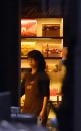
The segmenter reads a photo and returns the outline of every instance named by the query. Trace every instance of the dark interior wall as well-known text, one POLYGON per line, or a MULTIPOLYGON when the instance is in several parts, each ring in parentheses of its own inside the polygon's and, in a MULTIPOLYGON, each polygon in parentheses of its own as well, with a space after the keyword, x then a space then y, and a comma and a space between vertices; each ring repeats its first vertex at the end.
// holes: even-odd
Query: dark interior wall
POLYGON ((73 48, 76 42, 74 41, 76 41, 77 29, 77 1, 75 0, 63 0, 63 10, 64 24, 64 46, 73 46, 73 48))
POLYGON ((50 16, 61 17, 63 17, 63 0, 48 0, 48 12, 50 16))
MULTIPOLYGON (((74 131, 74 121, 76 121, 74 110, 75 110, 74 104, 75 106, 75 99, 76 95, 75 90, 75 82, 76 80, 74 79, 75 75, 75 69, 74 67, 76 63, 75 62, 75 51, 77 43, 77 15, 78 15, 77 12, 77 1, 75 0, 64 0, 63 3, 63 8, 64 6, 63 10, 64 24, 64 46, 67 47, 68 47, 68 58, 66 62, 67 72, 66 77, 65 77, 62 89, 63 91, 63 99, 62 106, 61 106, 59 111, 58 114, 59 125, 60 131, 74 131)), ((78 94, 78 89, 77 91, 77 96, 78 94)), ((77 78, 78 80, 78 77, 77 78)))
POLYGON ((0 5, 0 33, 1 31, 0 38, 1 38, 0 41, 0 92, 6 91, 10 91, 11 93, 11 99, 12 105, 18 105, 18 93, 19 71, 19 21, 20 23, 19 18, 19 7, 20 5, 18 0, 14 1, 15 0, 4 0, 0 5))
POLYGON ((75 75, 74 79, 75 83, 74 82, 75 86, 74 91, 75 98, 74 101, 75 99, 74 108, 74 112, 75 116, 74 123, 74 131, 80 131, 81 129, 81 0, 78 0, 77 3, 77 8, 78 6, 77 12, 78 10, 77 15, 77 43, 75 47, 75 54, 74 52, 75 62, 74 60, 75 64, 74 68, 75 70, 75 74, 74 77, 75 75))
POLYGON ((21 14, 22 18, 28 18, 26 17, 31 18, 36 18, 51 17, 62 17, 63 15, 61 14, 63 14, 62 10, 63 6, 62 0, 29 0, 31 1, 27 0, 20 0, 22 1, 22 5, 21 14))

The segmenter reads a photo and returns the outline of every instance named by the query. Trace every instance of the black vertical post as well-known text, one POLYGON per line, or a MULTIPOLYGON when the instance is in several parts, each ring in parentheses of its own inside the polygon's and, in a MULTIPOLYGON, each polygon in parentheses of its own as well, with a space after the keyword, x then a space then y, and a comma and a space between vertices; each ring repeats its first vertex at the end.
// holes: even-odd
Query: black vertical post
POLYGON ((18 93, 19 77, 19 43, 20 45, 19 40, 19 27, 20 23, 19 18, 19 0, 13 1, 15 0, 3 0, 1 4, 0 5, 0 30, 1 34, 0 39, 0 92, 9 91, 11 92, 11 99, 12 105, 17 106, 18 104, 18 93))
POLYGON ((64 3, 63 7, 64 7, 63 11, 64 23, 64 46, 67 47, 68 47, 68 58, 66 62, 65 61, 65 65, 67 69, 66 77, 65 77, 62 88, 63 92, 63 101, 58 113, 57 112, 57 116, 58 118, 60 131, 74 131, 74 101, 75 103, 74 99, 75 95, 74 97, 74 88, 75 84, 74 83, 74 74, 75 70, 74 69, 74 55, 75 51, 74 53, 76 43, 77 27, 77 4, 76 0, 64 0, 63 5, 64 3))
POLYGON ((77 11, 78 11, 77 14, 77 36, 76 34, 77 40, 77 44, 76 42, 74 57, 75 55, 75 62, 74 60, 75 64, 74 69, 75 69, 74 78, 75 82, 75 86, 74 90, 75 88, 74 96, 75 94, 75 98, 74 101, 75 99, 74 108, 74 115, 75 113, 74 118, 74 131, 80 131, 81 129, 81 0, 78 0, 77 3, 77 8, 78 6, 77 11))

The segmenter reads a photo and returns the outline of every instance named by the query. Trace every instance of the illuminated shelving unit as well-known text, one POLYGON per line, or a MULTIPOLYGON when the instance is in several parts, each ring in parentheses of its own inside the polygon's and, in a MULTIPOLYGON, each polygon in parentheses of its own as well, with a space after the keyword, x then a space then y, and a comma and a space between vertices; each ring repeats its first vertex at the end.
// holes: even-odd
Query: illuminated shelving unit
MULTIPOLYGON (((50 90, 51 91, 50 100, 55 101, 57 101, 59 95, 61 91, 61 78, 59 78, 61 72, 59 68, 59 66, 61 62, 62 57, 63 39, 63 18, 37 18, 35 19, 22 19, 21 22, 21 40, 21 71, 24 72, 29 66, 27 62, 27 52, 34 49, 40 50, 43 54, 45 58, 47 64, 48 70, 49 75, 51 79, 50 90), (55 95, 51 92, 54 91, 56 91, 56 93, 55 95), (24 22, 24 27, 23 25, 24 22), (54 35, 53 33, 54 31, 54 35), (57 93, 58 91, 58 95, 57 93)), ((59 98, 60 102, 62 99, 62 98, 60 95, 59 98)), ((23 74, 22 75, 23 77, 23 74)))

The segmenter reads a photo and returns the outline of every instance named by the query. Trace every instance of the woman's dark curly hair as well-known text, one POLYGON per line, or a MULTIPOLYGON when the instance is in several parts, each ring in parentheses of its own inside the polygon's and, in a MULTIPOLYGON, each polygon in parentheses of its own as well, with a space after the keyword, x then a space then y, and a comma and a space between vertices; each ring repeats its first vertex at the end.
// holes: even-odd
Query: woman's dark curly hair
POLYGON ((36 50, 31 50, 33 51, 30 51, 27 55, 28 58, 32 58, 37 61, 38 65, 38 71, 44 71, 46 68, 46 63, 44 57, 40 51, 36 50))

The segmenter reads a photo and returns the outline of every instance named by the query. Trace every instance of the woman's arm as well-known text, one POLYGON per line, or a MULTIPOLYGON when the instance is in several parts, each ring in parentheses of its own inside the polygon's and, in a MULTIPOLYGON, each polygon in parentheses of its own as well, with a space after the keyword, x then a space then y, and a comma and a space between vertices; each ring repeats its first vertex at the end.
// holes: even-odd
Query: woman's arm
POLYGON ((47 95, 46 97, 45 95, 43 101, 43 106, 39 116, 40 116, 43 120, 47 109, 48 99, 47 95))
POLYGON ((39 87, 40 91, 41 95, 40 93, 41 97, 43 97, 43 103, 41 111, 39 115, 43 120, 45 116, 47 111, 47 106, 50 94, 50 87, 49 89, 50 85, 50 79, 46 76, 42 76, 39 82, 39 85, 40 89, 39 87))

